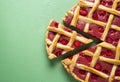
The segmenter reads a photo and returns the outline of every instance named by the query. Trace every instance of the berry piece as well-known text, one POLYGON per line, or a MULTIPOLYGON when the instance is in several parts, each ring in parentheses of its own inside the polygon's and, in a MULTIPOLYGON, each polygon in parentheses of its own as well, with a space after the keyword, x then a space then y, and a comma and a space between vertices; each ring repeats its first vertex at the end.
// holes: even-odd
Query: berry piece
POLYGON ((49 25, 52 27, 56 27, 57 28, 59 24, 55 21, 51 21, 53 22, 49 25))
POLYGON ((72 17, 70 16, 66 16, 64 22, 68 24, 70 24, 72 20, 72 17))
POLYGON ((48 37, 52 42, 54 38, 56 34, 57 33, 51 32, 48 33, 48 37))
POLYGON ((86 23, 82 21, 78 20, 76 27, 81 30, 85 30, 84 29, 86 23))
POLYGON ((102 67, 100 63, 98 63, 95 65, 95 69, 96 69, 100 71, 102 70, 102 67))
POLYGON ((87 10, 86 10, 83 8, 81 8, 80 11, 80 15, 87 16, 88 14, 87 10))
POLYGON ((62 51, 64 50, 57 48, 52 52, 57 56, 58 56, 62 55, 62 51))
POLYGON ((69 38, 65 36, 61 36, 58 42, 64 45, 67 45, 68 41, 69 43, 69 38))

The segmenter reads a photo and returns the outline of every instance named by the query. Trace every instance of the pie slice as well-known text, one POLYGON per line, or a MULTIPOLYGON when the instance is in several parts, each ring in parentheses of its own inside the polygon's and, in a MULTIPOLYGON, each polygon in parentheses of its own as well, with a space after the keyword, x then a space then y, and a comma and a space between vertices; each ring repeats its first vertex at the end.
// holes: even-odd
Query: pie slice
POLYGON ((120 20, 120 0, 80 0, 78 4, 75 5, 72 9, 67 12, 63 19, 64 23, 70 25, 71 25, 91 35, 101 40, 111 44, 115 46, 117 46, 118 42, 120 38, 120 22, 119 24, 120 20))
POLYGON ((65 59, 63 61, 62 59, 62 64, 63 64, 65 68, 73 77, 81 82, 120 82, 120 39, 116 48, 112 45, 105 42, 103 42, 99 44, 96 46, 90 48, 84 51, 80 52, 73 56, 65 59))
POLYGON ((55 58, 59 56, 68 52, 69 51, 75 50, 74 49, 79 47, 85 44, 87 44, 91 42, 92 42, 92 40, 82 36, 83 35, 78 34, 77 32, 70 29, 66 27, 61 24, 60 24, 54 20, 51 20, 47 28, 46 37, 46 47, 48 55, 48 58, 51 59, 55 58))

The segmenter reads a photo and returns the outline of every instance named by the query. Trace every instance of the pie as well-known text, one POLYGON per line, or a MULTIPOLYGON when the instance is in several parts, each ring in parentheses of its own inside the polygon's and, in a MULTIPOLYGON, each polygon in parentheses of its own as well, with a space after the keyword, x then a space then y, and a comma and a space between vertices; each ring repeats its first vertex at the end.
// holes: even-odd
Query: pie
POLYGON ((52 20, 48 26, 48 28, 46 34, 46 47, 48 55, 49 58, 52 59, 57 57, 63 54, 73 50, 83 45, 91 42, 94 41, 90 39, 85 37, 79 33, 70 29, 69 27, 73 26, 73 27, 86 33, 102 41, 102 42, 94 46, 83 51, 81 51, 76 54, 72 56, 62 60, 62 63, 65 68, 73 77, 81 82, 120 82, 120 22, 120 0, 81 0, 67 12, 63 18, 64 26, 52 20), (76 41, 82 45, 80 45, 76 47, 76 41), (81 37, 80 41, 79 39, 78 41, 77 37, 81 37))

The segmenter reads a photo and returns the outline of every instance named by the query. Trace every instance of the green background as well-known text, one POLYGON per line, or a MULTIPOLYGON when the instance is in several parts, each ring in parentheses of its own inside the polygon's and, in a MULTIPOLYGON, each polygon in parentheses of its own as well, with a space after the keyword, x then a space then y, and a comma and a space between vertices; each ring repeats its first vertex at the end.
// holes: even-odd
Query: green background
POLYGON ((78 82, 72 78, 66 71, 61 64, 62 63, 58 60, 53 62, 53 61, 48 60, 47 55, 45 48, 45 34, 46 28, 48 24, 51 19, 54 19, 60 22, 62 22, 62 18, 67 10, 68 10, 79 0, 0 0, 0 82, 78 82))

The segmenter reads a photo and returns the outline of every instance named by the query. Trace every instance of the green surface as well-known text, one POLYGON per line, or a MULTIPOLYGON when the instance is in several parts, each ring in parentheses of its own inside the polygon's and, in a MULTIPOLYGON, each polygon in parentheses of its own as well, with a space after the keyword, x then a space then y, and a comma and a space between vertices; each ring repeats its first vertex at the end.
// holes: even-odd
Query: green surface
POLYGON ((60 22, 66 11, 70 9, 78 0, 0 0, 0 82, 78 82, 72 78, 64 69, 59 60, 54 63, 48 60, 45 48, 45 35, 46 27, 50 20, 54 19, 60 22))

